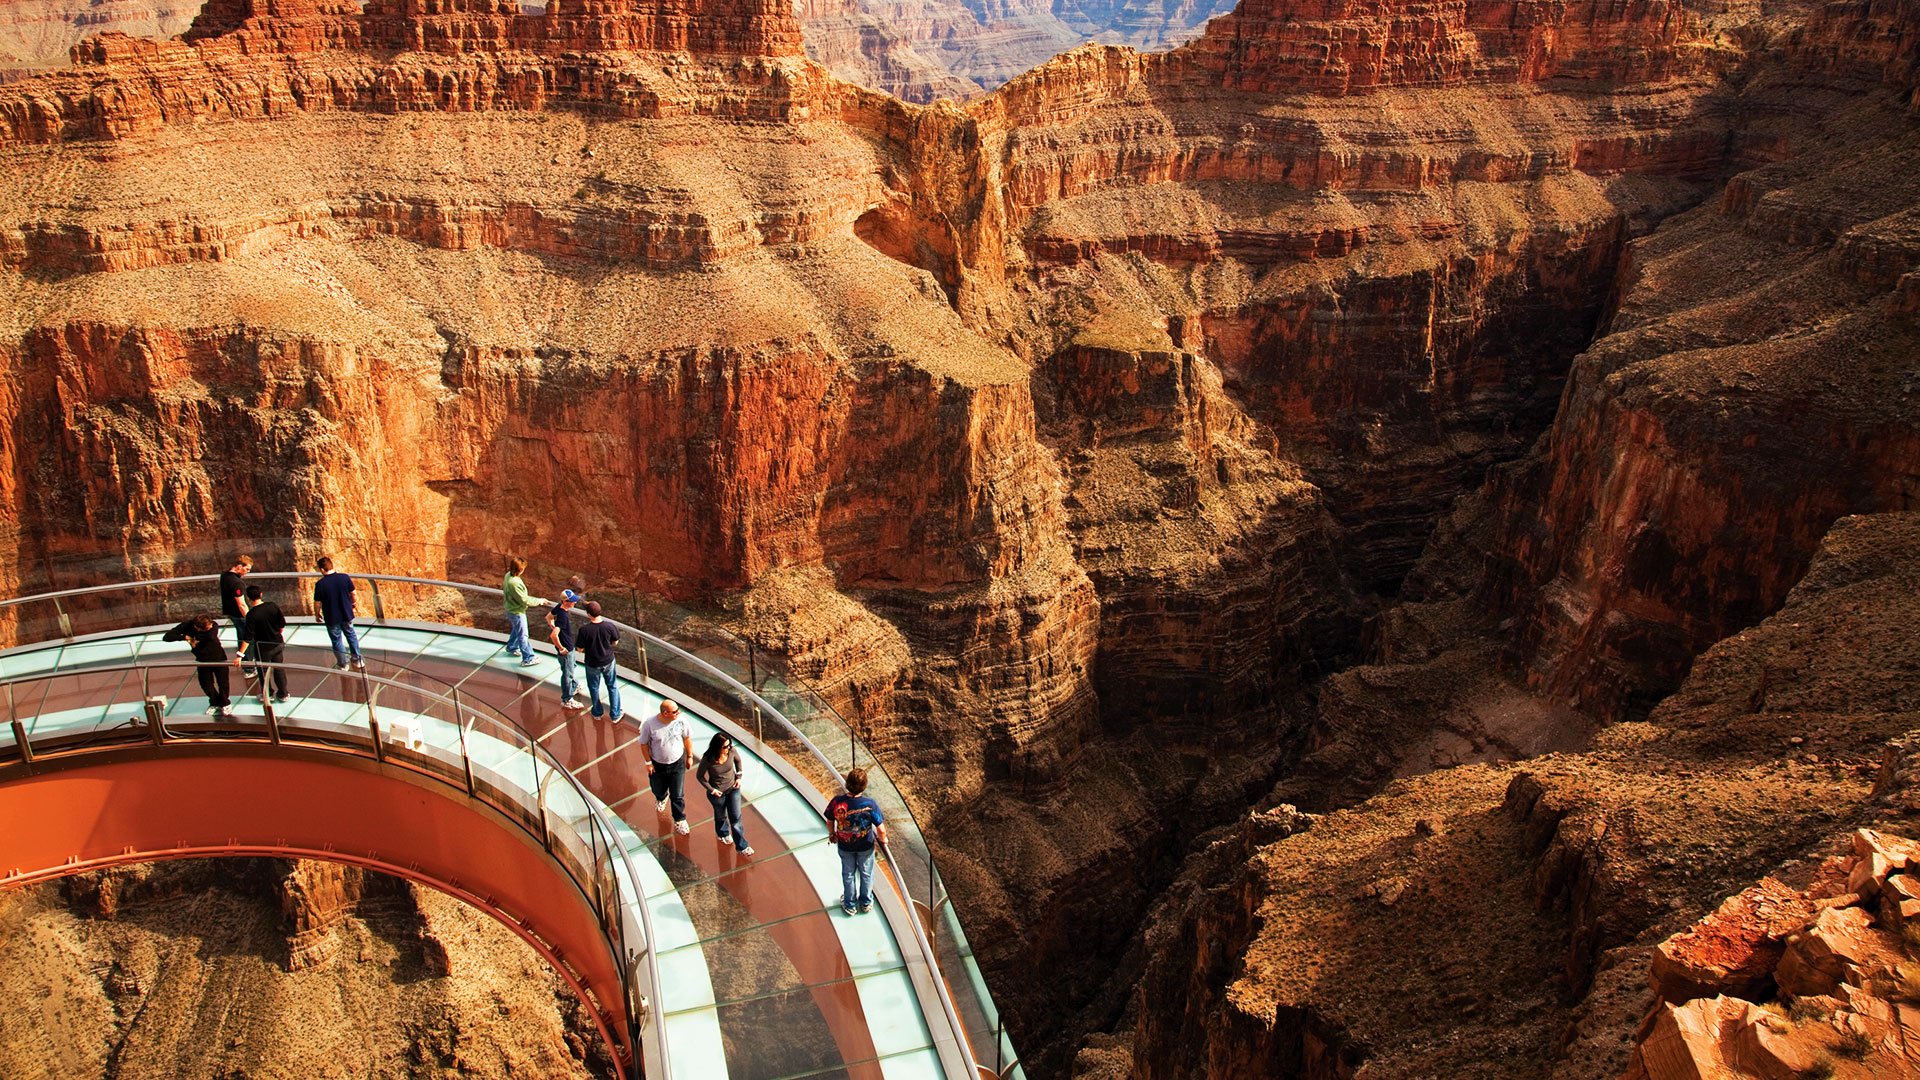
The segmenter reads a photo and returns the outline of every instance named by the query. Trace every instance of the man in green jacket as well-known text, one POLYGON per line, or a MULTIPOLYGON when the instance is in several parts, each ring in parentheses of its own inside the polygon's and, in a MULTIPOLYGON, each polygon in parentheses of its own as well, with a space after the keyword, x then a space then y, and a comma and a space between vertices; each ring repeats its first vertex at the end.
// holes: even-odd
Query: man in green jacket
POLYGON ((548 605, 547 599, 530 596, 523 579, 527 563, 524 558, 510 557, 502 586, 505 613, 509 623, 509 633, 506 650, 509 654, 518 653, 521 657, 520 667, 532 667, 536 661, 528 634, 527 612, 532 605, 548 605))

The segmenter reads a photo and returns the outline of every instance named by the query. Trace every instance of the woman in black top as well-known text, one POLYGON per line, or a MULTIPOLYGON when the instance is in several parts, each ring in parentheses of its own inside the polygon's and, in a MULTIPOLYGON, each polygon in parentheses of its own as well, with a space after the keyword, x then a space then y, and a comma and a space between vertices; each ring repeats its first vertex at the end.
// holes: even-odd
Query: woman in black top
POLYGON ((740 855, 750 856, 755 853, 745 837, 742 821, 741 786, 745 763, 738 757, 728 736, 716 732, 695 773, 696 779, 706 791, 713 810, 717 837, 722 843, 732 839, 740 855))
POLYGON ((226 666, 228 658, 220 642, 214 617, 205 613, 200 613, 182 622, 164 635, 163 640, 170 642, 185 641, 189 643, 194 657, 200 664, 197 673, 199 684, 209 699, 208 715, 232 716, 231 707, 229 673, 226 666))

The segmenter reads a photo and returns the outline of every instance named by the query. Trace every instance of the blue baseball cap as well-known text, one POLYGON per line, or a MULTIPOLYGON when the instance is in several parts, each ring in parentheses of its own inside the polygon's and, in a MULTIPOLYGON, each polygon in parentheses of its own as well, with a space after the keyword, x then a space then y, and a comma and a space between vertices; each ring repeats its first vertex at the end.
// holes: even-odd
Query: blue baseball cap
POLYGON ((566 602, 577 602, 580 598, 580 594, 571 589, 565 589, 563 592, 563 600, 566 602))

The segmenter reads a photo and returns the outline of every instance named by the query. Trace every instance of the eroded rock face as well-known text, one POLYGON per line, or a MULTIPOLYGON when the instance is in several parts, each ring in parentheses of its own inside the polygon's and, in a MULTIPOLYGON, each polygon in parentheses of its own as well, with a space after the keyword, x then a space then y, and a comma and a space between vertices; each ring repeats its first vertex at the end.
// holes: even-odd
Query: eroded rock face
POLYGON ((1626 1075, 1629 1080, 1660 1080, 1719 1075, 1793 1078, 1819 1071, 1831 1076, 1920 1076, 1920 1012, 1914 1009, 1907 984, 1915 967, 1901 929, 1909 915, 1874 899, 1902 894, 1908 887, 1907 870, 1920 847, 1901 837, 1862 828, 1853 835, 1850 855, 1829 860, 1806 891, 1794 891, 1770 879, 1732 899, 1690 931, 1660 945, 1653 973, 1661 999, 1640 1033, 1626 1075), (1674 982, 1660 959, 1698 955, 1707 941, 1753 941, 1734 973, 1674 982))
MULTIPOLYGON (((1610 598, 1613 534, 1583 532, 1582 507, 1611 506, 1608 468, 1655 474, 1669 462, 1628 437, 1651 429, 1617 378, 1665 304, 1728 278, 1684 267, 1684 241, 1635 238, 1709 195, 1725 170, 1800 151, 1757 76, 1736 88, 1715 64, 1744 56, 1695 16, 1661 3, 1510 10, 1460 4, 1248 7, 1167 55, 1098 46, 1072 52, 965 106, 916 107, 838 82, 804 58, 794 16, 761 2, 556 7, 531 19, 502 4, 219 0, 179 43, 105 37, 82 49, 78 70, 0 89, 0 273, 6 281, 0 522, 20 539, 0 570, 17 585, 66 552, 163 553, 208 535, 369 535, 527 552, 675 599, 714 603, 827 685, 895 764, 933 827, 1006 1006, 1041 1065, 1072 1057, 1072 1027, 1112 1024, 1122 996, 1070 960, 1117 953, 1195 834, 1237 813, 1291 761, 1312 678, 1355 657, 1365 621, 1402 586, 1442 508, 1535 439, 1565 395, 1558 451, 1503 474, 1465 534, 1486 543, 1483 600, 1502 613, 1537 608, 1559 574, 1610 598), (1567 381, 1629 249, 1635 273, 1608 338, 1567 381), (1568 477, 1549 502, 1522 483, 1536 468, 1568 477), (1544 520, 1548 541, 1500 540, 1544 520)), ((1549 768, 1501 813, 1512 778, 1490 767, 1459 780, 1499 849, 1472 866, 1527 902, 1500 922, 1544 950, 1528 977, 1587 980, 1603 951, 1649 919, 1641 865, 1609 858, 1625 809, 1564 800, 1549 768), (1571 948, 1527 904, 1570 910, 1571 948)), ((1738 622, 1739 575, 1767 576, 1748 621, 1776 602, 1831 514, 1893 504, 1817 490, 1779 518, 1780 551, 1724 555, 1733 587, 1675 573, 1613 608, 1699 646, 1738 622)), ((1224 998, 1136 1044, 1159 1074, 1213 1062, 1353 1062, 1352 1017, 1308 984, 1233 1001, 1235 1043, 1200 1053, 1182 1043, 1224 998), (1313 1015, 1320 1051, 1274 1026, 1313 1015)), ((1695 214, 1831 231, 1875 332, 1899 345, 1904 260, 1898 220, 1832 221, 1765 194, 1784 161, 1695 214)), ((1853 405, 1806 410, 1808 471, 1727 511, 1761 513, 1840 465, 1873 465, 1872 492, 1894 491, 1904 454, 1886 383, 1871 432, 1823 422, 1853 405)), ((1432 879, 1382 867, 1351 888, 1408 930, 1429 897, 1472 881, 1443 825, 1413 847, 1432 879)), ((1600 686, 1623 641, 1527 617, 1518 661, 1600 686)), ((1505 727, 1503 697, 1460 738, 1527 752, 1558 706, 1505 727)), ((1724 429, 1675 424, 1675 453, 1707 452, 1784 408, 1786 390, 1724 429)), ((1327 842, 1331 866, 1373 849, 1363 823, 1327 842)), ((1884 131, 1896 90, 1886 89, 1849 124, 1884 131)), ((1434 746, 1429 763, 1503 756, 1434 746)), ((1624 760, 1620 790, 1659 794, 1624 760)), ((1327 699, 1373 707, 1359 684, 1327 699)))
POLYGON ((1648 721, 1604 728, 1584 748, 1505 765, 1469 764, 1396 780, 1363 804, 1315 816, 1306 832, 1256 844, 1250 857, 1192 863, 1195 902, 1160 910, 1148 926, 1146 971, 1206 974, 1185 992, 1145 981, 1135 1003, 1133 1061, 1154 1076, 1216 1076, 1219 1063, 1338 1076, 1341 1061, 1372 1076, 1488 1075, 1619 1078, 1644 1018, 1659 1021, 1644 1043, 1660 1060, 1706 1044, 1737 1048, 1720 1065, 1747 1069, 1758 1046, 1800 1061, 1775 1039, 1784 1017, 1758 1007, 1786 984, 1833 996, 1813 1003, 1826 1057, 1857 1027, 1894 1048, 1899 1014, 1850 995, 1901 970, 1897 928, 1909 890, 1910 846, 1894 838, 1915 821, 1897 778, 1875 789, 1882 753, 1909 733, 1920 679, 1912 634, 1920 518, 1904 513, 1843 519, 1780 612, 1710 649, 1648 721), (1338 1051, 1308 1061, 1314 1046, 1338 1051), (1753 695, 1770 669, 1763 700, 1753 695))
POLYGON ((0 1057, 10 1075, 245 1074, 354 1072, 358 1074, 429 1075, 455 1069, 466 1075, 583 1077, 611 1074, 589 1017, 539 957, 504 926, 440 893, 416 891, 405 882, 330 864, 262 859, 206 859, 130 866, 0 893, 0 987, 21 1006, 0 1029, 0 1057))

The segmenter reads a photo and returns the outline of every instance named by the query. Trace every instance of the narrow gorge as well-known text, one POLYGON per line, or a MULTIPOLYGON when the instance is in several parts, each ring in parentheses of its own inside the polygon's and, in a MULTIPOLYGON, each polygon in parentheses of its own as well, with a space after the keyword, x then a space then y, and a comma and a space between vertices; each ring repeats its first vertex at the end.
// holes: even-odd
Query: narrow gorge
POLYGON ((992 25, 940 6, 721 0, 553 0, 537 15, 503 0, 210 0, 178 39, 90 36, 65 68, 0 84, 1 579, 12 595, 65 584, 49 568, 96 555, 154 574, 178 553, 223 537, 381 537, 597 568, 603 584, 694 607, 789 663, 859 727, 920 815, 1025 1066, 1034 1077, 1620 1077, 1651 1007, 1654 948, 1760 878, 1843 850, 1855 827, 1920 828, 1879 764, 1920 712, 1912 623, 1920 498, 1920 5, 1909 0, 1705 4, 1675 0, 1243 0, 1234 10, 1010 10, 992 25))

